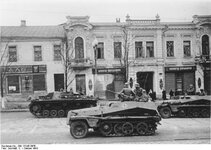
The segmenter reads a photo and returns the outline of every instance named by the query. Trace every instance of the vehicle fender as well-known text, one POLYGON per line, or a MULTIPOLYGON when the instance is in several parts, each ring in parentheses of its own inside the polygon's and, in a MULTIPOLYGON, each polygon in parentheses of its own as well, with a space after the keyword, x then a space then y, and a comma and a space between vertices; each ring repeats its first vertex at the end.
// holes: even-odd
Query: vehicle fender
POLYGON ((97 127, 97 122, 98 124, 99 119, 93 118, 88 118, 86 119, 89 126, 92 127, 97 127))
POLYGON ((169 105, 172 111, 173 112, 177 112, 178 110, 178 105, 169 105))

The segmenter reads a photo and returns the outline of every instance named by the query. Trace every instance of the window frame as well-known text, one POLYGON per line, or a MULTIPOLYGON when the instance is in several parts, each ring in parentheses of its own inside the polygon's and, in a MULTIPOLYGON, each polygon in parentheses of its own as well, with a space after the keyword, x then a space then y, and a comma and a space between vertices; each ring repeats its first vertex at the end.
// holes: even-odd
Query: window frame
POLYGON ((43 61, 42 54, 42 46, 40 45, 35 45, 33 46, 34 52, 34 61, 43 61), (38 50, 35 50, 35 47, 40 47, 40 56, 38 58, 40 59, 37 59, 35 52, 38 50))
POLYGON ((104 59, 104 42, 98 42, 97 49, 97 58, 95 53, 96 60, 97 59, 104 59), (100 44, 102 44, 102 47, 100 47, 100 44), (100 52, 100 53, 99 54, 99 52, 100 52), (101 57, 98 57, 99 56, 101 57))
POLYGON ((155 56, 154 51, 154 41, 146 41, 146 58, 154 58, 154 54, 155 56), (151 57, 151 52, 150 54, 151 50, 147 48, 152 48, 152 55, 151 57), (147 44, 151 43, 149 44, 153 43, 152 44, 151 46, 153 47, 148 46, 147 44), (148 55, 149 53, 149 57, 148 55), (148 53, 148 51, 149 51, 149 52, 148 53))
POLYGON ((143 45, 143 41, 135 41, 135 58, 145 58, 145 54, 143 45), (139 43, 141 43, 141 47, 137 47, 138 42, 139 43), (142 51, 142 55, 141 53, 142 51), (140 56, 140 54, 141 54, 141 55, 140 56))
POLYGON ((191 40, 183 40, 183 56, 187 58, 187 57, 191 57, 191 40), (186 54, 185 48, 187 48, 187 45, 186 47, 185 42, 188 42, 189 44, 189 55, 186 54))
POLYGON ((174 48, 174 41, 172 40, 168 40, 170 41, 166 41, 166 57, 171 58, 171 57, 175 57, 174 48), (168 55, 168 42, 172 42, 172 49, 170 49, 170 55, 168 55), (171 50, 173 53, 173 55, 171 55, 171 50))
POLYGON ((62 60, 61 53, 61 48, 62 50, 61 44, 54 44, 53 47, 53 52, 54 56, 53 54, 54 60, 55 61, 61 61, 62 60), (61 47, 60 48, 60 50, 54 48, 57 46, 61 47), (57 50, 57 54, 56 52, 57 50))
POLYGON ((8 54, 9 58, 8 56, 8 62, 17 62, 17 46, 15 45, 11 45, 9 46, 8 47, 8 54), (10 54, 11 56, 11 52, 13 52, 14 53, 15 51, 15 56, 14 54, 15 58, 16 59, 12 58, 11 58, 10 54), (15 47, 15 50, 11 51, 13 50, 9 48, 13 48, 11 47, 15 47))
POLYGON ((122 56, 122 42, 121 42, 115 41, 117 42, 113 42, 114 54, 114 59, 120 59, 122 56), (114 45, 117 44, 116 46, 114 45), (116 48, 118 49, 115 49, 116 48))

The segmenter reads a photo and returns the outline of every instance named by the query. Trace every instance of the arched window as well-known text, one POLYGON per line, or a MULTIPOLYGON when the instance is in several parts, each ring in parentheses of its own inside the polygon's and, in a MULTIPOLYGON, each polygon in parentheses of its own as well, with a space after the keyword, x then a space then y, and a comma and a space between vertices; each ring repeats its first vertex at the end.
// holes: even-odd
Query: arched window
POLYGON ((209 57, 209 39, 208 35, 203 35, 202 38, 202 55, 207 56, 205 57, 209 57))
POLYGON ((82 38, 81 37, 77 37, 75 40, 75 58, 84 58, 84 43, 82 38))

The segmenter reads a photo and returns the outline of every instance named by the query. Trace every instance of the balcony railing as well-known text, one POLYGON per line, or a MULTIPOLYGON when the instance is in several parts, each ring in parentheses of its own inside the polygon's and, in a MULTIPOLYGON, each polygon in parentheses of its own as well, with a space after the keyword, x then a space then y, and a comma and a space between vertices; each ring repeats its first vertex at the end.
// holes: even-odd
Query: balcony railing
POLYGON ((89 58, 78 58, 71 60, 69 64, 69 66, 75 69, 83 69, 88 68, 93 66, 93 61, 89 58))

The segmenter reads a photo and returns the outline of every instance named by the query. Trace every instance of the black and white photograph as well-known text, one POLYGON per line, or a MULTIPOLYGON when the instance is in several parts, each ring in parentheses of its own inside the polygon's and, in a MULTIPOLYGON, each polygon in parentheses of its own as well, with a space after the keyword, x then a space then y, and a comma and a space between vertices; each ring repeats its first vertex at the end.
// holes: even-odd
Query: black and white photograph
POLYGON ((210 120, 211 92, 211 0, 205 0, 62 0, 0 0, 0 98, 1 150, 8 150, 77 149, 79 145, 83 149, 129 149, 134 148, 151 149, 207 149, 211 143, 211 124, 210 120))

